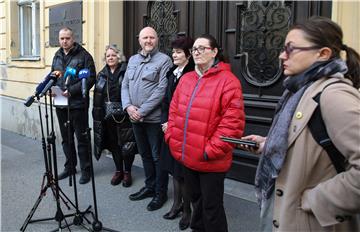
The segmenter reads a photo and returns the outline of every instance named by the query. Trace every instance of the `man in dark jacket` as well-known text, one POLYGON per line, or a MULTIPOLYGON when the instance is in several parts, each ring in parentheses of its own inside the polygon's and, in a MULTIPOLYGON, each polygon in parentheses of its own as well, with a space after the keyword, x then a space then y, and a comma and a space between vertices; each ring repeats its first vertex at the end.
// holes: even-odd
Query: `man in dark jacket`
POLYGON ((70 126, 67 125, 68 117, 68 110, 67 106, 55 106, 62 138, 62 144, 66 159, 64 171, 57 176, 59 180, 63 179, 76 172, 76 166, 77 162, 75 145, 74 140, 74 132, 77 139, 77 145, 81 171, 81 177, 79 181, 80 184, 87 184, 90 180, 90 170, 89 141, 86 132, 88 125, 89 89, 94 85, 96 73, 94 62, 92 56, 79 44, 75 42, 73 32, 70 28, 64 27, 59 32, 59 39, 60 47, 53 59, 52 68, 52 72, 61 72, 62 77, 58 79, 56 85, 63 91, 62 95, 68 98, 69 112, 69 118, 70 126), (81 69, 85 68, 90 70, 90 77, 86 79, 87 85, 86 96, 82 96, 82 83, 78 76, 65 75, 67 67, 75 69, 77 75, 81 69))

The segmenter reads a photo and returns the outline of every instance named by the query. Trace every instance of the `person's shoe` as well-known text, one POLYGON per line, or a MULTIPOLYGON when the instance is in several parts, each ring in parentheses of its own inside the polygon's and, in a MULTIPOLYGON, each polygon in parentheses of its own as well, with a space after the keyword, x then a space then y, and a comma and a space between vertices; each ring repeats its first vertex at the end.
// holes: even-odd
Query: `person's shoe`
POLYGON ((178 216, 183 210, 183 206, 181 203, 181 205, 173 210, 173 211, 171 210, 164 215, 163 214, 163 218, 168 220, 172 220, 178 217, 178 216))
POLYGON ((147 208, 148 211, 153 211, 161 208, 167 200, 167 194, 163 194, 157 193, 155 196, 148 205, 147 208))
POLYGON ((82 170, 81 175, 79 182, 81 184, 85 184, 89 182, 90 181, 90 177, 91 175, 89 171, 83 171, 82 170))
POLYGON ((129 172, 125 171, 124 174, 123 181, 122 185, 124 186, 122 187, 130 187, 132 184, 132 179, 131 172, 129 172))
POLYGON ((179 222, 179 229, 181 230, 185 230, 189 227, 190 223, 191 216, 189 215, 183 214, 183 215, 179 222))
POLYGON ((116 185, 120 184, 123 179, 124 175, 125 174, 121 171, 116 171, 111 180, 111 185, 116 185))
MULTIPOLYGON (((58 180, 61 180, 66 178, 70 176, 71 172, 70 174, 70 170, 65 168, 59 175, 58 173, 58 180)), ((76 173, 76 170, 73 172, 76 173)))
POLYGON ((153 197, 155 194, 156 193, 152 190, 145 187, 142 188, 137 192, 133 194, 129 195, 129 199, 133 201, 136 201, 144 199, 149 197, 153 197))

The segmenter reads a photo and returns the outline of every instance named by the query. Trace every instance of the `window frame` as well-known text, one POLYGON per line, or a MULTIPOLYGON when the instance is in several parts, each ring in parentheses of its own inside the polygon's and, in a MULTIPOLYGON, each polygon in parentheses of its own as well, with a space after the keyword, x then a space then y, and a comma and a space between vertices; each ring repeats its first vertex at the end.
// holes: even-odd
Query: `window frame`
POLYGON ((19 14, 18 18, 19 40, 19 57, 13 57, 12 60, 40 60, 40 52, 41 54, 40 47, 40 2, 37 0, 18 0, 17 2, 19 14), (27 15, 26 16, 25 7, 31 7, 31 14, 27 15), (29 16, 31 21, 31 25, 26 25, 26 21, 29 20, 29 16), (28 26, 30 26, 30 33, 24 30, 28 26))

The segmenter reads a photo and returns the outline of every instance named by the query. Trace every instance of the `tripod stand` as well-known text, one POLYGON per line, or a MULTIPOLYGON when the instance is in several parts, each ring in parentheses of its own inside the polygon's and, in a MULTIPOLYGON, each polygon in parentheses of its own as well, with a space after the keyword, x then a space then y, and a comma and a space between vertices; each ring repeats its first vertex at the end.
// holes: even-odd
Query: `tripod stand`
MULTIPOLYGON (((58 184, 57 160, 56 153, 55 135, 54 131, 53 114, 52 107, 51 90, 49 90, 50 102, 50 114, 51 132, 49 133, 48 117, 47 108, 47 99, 45 96, 45 112, 47 135, 47 146, 46 144, 41 109, 40 97, 37 95, 38 108, 40 121, 42 140, 41 138, 45 167, 45 172, 43 176, 40 193, 38 197, 19 231, 25 231, 29 223, 52 220, 58 221, 58 228, 53 231, 64 229, 62 228, 67 228, 70 230, 69 225, 76 224, 75 219, 73 223, 68 223, 66 219, 68 217, 74 216, 76 214, 69 214, 65 215, 62 211, 60 203, 62 202, 69 211, 70 209, 69 203, 72 207, 76 208, 76 206, 66 195, 61 189, 58 184), (55 216, 53 217, 31 220, 34 214, 42 200, 46 195, 46 193, 49 187, 56 201, 56 208, 57 208, 55 216), (61 225, 63 220, 65 222, 65 226, 61 225), (51 159, 51 148, 52 150, 53 159, 51 159), (54 170, 54 173, 51 171, 54 170)), ((88 213, 90 207, 83 212, 79 212, 82 214, 88 213)), ((86 219, 88 222, 90 225, 90 221, 86 219)))
POLYGON ((66 221, 66 218, 72 216, 73 214, 64 215, 60 206, 60 200, 70 210, 69 202, 73 207, 74 205, 61 189, 58 184, 57 177, 57 166, 55 138, 53 123, 51 92, 50 93, 50 102, 51 126, 52 130, 49 134, 48 122, 47 105, 47 101, 46 97, 45 100, 47 135, 48 135, 47 140, 48 144, 46 145, 41 109, 40 98, 41 97, 37 96, 39 116, 40 120, 41 131, 42 139, 41 138, 45 167, 45 172, 43 176, 40 193, 35 203, 29 213, 20 230, 24 232, 29 223, 37 222, 41 221, 54 220, 58 221, 59 229, 62 228, 61 221, 65 220, 66 227, 69 227, 70 224, 66 221), (34 214, 42 200, 46 195, 46 191, 50 188, 53 195, 56 201, 56 206, 57 210, 54 217, 32 220, 31 220, 34 214), (53 159, 51 159, 51 148, 53 152, 53 159), (54 177, 52 170, 52 165, 54 166, 54 177), (51 160, 54 162, 52 164, 51 160))

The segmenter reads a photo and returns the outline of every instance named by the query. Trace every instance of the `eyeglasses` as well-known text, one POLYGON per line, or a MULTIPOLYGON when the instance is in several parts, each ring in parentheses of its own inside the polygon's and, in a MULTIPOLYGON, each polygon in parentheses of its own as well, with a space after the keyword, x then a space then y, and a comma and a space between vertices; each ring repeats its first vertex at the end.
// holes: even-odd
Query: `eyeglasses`
POLYGON ((285 52, 287 56, 291 56, 289 55, 295 50, 306 51, 318 49, 320 48, 319 46, 315 46, 303 47, 292 46, 291 44, 286 44, 283 48, 281 52, 285 52))
POLYGON ((208 49, 212 50, 212 48, 210 47, 200 46, 198 47, 192 47, 190 50, 191 53, 195 53, 196 51, 200 54, 204 53, 206 49, 208 49))

